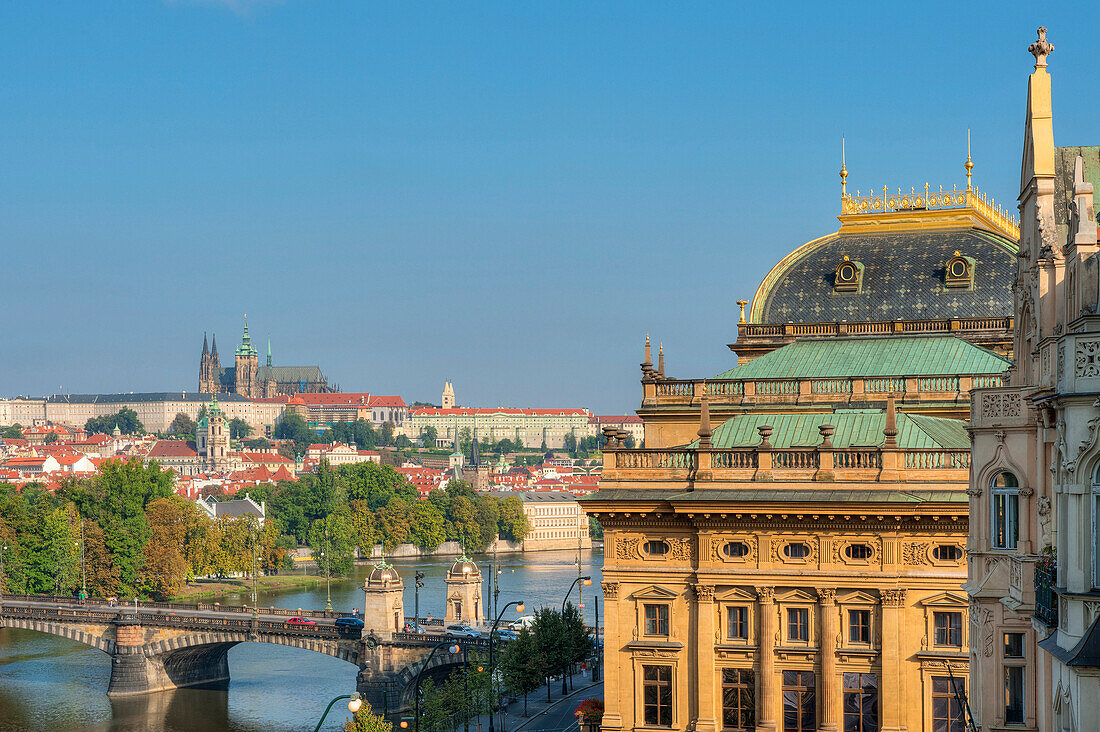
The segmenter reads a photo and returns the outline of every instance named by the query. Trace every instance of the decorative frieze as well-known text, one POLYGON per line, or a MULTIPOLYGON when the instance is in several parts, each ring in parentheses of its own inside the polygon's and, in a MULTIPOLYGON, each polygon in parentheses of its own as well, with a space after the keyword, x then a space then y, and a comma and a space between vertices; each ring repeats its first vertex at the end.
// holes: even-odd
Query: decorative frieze
POLYGON ((925 542, 903 542, 902 558, 903 564, 912 565, 921 565, 929 563, 928 554, 929 543, 925 542))
POLYGON ((1100 340, 1087 340, 1081 339, 1076 341, 1075 348, 1075 376, 1088 378, 1100 376, 1100 340))
POLYGON ((906 599, 907 593, 906 589, 887 589, 881 591, 881 598, 883 607, 904 607, 906 599))
POLYGON ((601 584, 605 599, 608 600, 618 600, 619 584, 620 583, 611 581, 603 581, 601 584))
POLYGON ((1021 416, 1022 410, 1022 401, 1019 392, 994 392, 994 393, 981 393, 981 415, 983 420, 988 420, 1000 418, 1017 418, 1021 416))

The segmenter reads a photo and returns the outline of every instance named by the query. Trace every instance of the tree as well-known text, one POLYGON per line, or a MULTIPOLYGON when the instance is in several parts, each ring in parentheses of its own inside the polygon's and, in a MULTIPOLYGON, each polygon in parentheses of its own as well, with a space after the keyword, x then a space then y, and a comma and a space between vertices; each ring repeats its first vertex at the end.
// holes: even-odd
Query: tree
POLYGON ((573 665, 585 659, 591 648, 589 636, 582 617, 578 608, 570 602, 565 605, 565 611, 562 615, 562 643, 566 667, 571 669, 573 665))
POLYGON ((393 728, 392 724, 379 715, 374 714, 370 704, 364 701, 358 711, 354 713, 353 718, 347 721, 344 727, 345 732, 392 732, 393 728))
POLYGON ((10 426, 0 428, 0 438, 18 439, 22 438, 22 426, 17 423, 10 426))
POLYGON ((247 447, 253 450, 267 450, 271 448, 271 442, 262 437, 261 437, 250 440, 246 440, 243 444, 247 447))
POLYGON ((499 501, 499 529, 501 537, 514 542, 522 542, 532 528, 530 522, 523 509, 522 500, 516 496, 507 496, 499 501))
POLYGON ((273 430, 273 435, 276 439, 293 441, 295 455, 304 455, 310 444, 316 441, 317 433, 310 429, 299 413, 287 410, 276 424, 273 430))
POLYGON ((375 515, 366 500, 352 500, 351 505, 351 521, 355 546, 357 547, 361 558, 371 558, 376 542, 376 528, 375 515))
POLYGON ((538 651, 535 640, 529 629, 523 626, 518 633, 517 638, 505 646, 501 657, 500 668, 505 687, 510 693, 524 696, 524 716, 527 717, 527 695, 538 688, 542 682, 542 674, 538 665, 538 651))
POLYGON ((422 428, 419 434, 418 439, 422 446, 428 448, 435 448, 437 444, 438 434, 438 430, 433 426, 427 426, 429 427, 422 428))
POLYGON ((188 564, 185 558, 185 546, 191 524, 198 521, 198 506, 178 495, 156 499, 149 504, 149 520, 150 538, 144 549, 141 564, 141 575, 143 579, 143 589, 155 599, 165 601, 174 596, 187 580, 188 564))
POLYGON ((381 427, 381 444, 385 446, 390 446, 394 444, 394 424, 388 420, 381 427))
POLYGON ((50 444, 58 442, 58 435, 54 432, 50 432, 45 436, 44 440, 44 444, 50 444))
POLYGON ((564 628, 561 613, 552 608, 544 607, 537 611, 531 628, 535 639, 536 655, 536 666, 545 680, 547 688, 547 700, 550 701, 550 677, 553 673, 564 670, 567 664, 568 652, 564 644, 564 628))
POLYGON ((334 513, 312 522, 308 536, 308 543, 313 552, 314 558, 322 572, 326 571, 331 575, 343 576, 350 573, 352 566, 352 557, 354 546, 353 528, 348 511, 334 513))
POLYGON ((187 435, 193 437, 196 433, 196 423, 185 413, 179 411, 173 419, 168 428, 168 433, 181 436, 187 435))
POLYGON ((564 440, 563 449, 571 454, 576 453, 578 445, 576 436, 571 432, 564 436, 564 440))
POLYGON ((478 551, 482 551, 491 546, 493 541, 497 538, 499 517, 498 504, 500 500, 489 496, 478 496, 475 502, 475 521, 478 527, 478 541, 474 548, 478 551))
POLYGON ((138 418, 137 413, 128 407, 123 407, 117 414, 104 416, 96 418, 90 418, 85 424, 85 431, 89 434, 112 434, 116 424, 122 434, 130 435, 144 433, 144 427, 138 418))
POLYGON ((589 516, 589 525, 590 537, 594 539, 603 539, 603 527, 593 516, 589 516))
POLYGON ((103 530, 96 521, 84 521, 83 527, 84 547, 84 566, 87 577, 87 583, 89 594, 94 597, 110 597, 118 595, 120 581, 118 568, 114 566, 113 558, 108 551, 103 530))
POLYGON ((230 439, 241 439, 250 436, 253 430, 251 426, 243 418, 235 417, 229 421, 230 439))
POLYGON ((445 541, 446 537, 444 526, 445 522, 445 517, 435 505, 428 501, 417 501, 413 509, 413 514, 409 533, 411 542, 423 551, 428 553, 433 552, 445 541))

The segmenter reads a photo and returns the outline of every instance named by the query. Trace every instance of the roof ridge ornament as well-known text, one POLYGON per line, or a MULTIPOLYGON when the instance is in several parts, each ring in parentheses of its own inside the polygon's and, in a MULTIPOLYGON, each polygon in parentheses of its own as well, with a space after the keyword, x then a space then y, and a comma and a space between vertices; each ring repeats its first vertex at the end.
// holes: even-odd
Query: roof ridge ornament
POLYGON ((848 171, 846 169, 846 161, 845 138, 842 136, 842 166, 839 173, 841 179, 842 191, 842 200, 847 197, 846 188, 846 179, 848 175, 848 171))
MULTIPOLYGON (((966 172, 966 178, 967 182, 966 191, 972 191, 972 183, 971 181, 972 171, 974 167, 971 156, 971 131, 968 127, 967 136, 967 159, 964 165, 966 172)), ((928 186, 926 183, 926 193, 928 186)))
POLYGON ((1045 26, 1040 26, 1037 30, 1037 40, 1028 47, 1028 51, 1035 57, 1035 70, 1047 66, 1046 58, 1053 52, 1055 48, 1054 44, 1048 42, 1046 38, 1047 30, 1045 26))

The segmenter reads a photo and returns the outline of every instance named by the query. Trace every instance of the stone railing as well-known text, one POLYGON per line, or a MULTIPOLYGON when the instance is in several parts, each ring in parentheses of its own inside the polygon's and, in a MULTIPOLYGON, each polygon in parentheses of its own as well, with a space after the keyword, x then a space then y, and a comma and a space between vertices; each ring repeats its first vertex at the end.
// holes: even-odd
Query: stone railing
POLYGON ((1013 327, 1013 317, 981 317, 977 318, 957 318, 910 321, 878 321, 768 324, 738 323, 738 339, 771 336, 832 336, 882 334, 951 333, 985 331, 1011 331, 1013 327))
POLYGON ((916 482, 963 481, 967 479, 970 462, 970 450, 908 449, 877 447, 837 448, 825 444, 814 447, 779 448, 763 445, 726 449, 660 449, 605 447, 602 482, 621 481, 677 481, 681 480, 778 481, 905 481, 916 482))
POLYGON ((961 376, 934 376, 930 377, 896 376, 790 379, 729 379, 683 380, 663 378, 643 384, 643 406, 688 405, 698 402, 705 392, 712 405, 756 403, 823 403, 880 401, 893 394, 905 401, 959 401, 968 399, 971 388, 1000 387, 1003 379, 1002 374, 977 374, 961 376))

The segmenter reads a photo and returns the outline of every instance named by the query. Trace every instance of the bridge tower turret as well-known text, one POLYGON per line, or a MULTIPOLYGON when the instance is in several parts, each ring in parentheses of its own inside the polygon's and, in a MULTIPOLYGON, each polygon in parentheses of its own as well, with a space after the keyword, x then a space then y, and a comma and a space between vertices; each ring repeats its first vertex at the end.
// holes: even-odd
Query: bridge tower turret
POLYGON ((374 566, 365 581, 363 589, 365 597, 363 619, 366 633, 373 631, 383 639, 389 639, 392 633, 402 631, 404 623, 403 596, 404 585, 395 568, 385 562, 384 557, 379 564, 374 566))
POLYGON ((475 563, 464 554, 451 566, 446 578, 446 602, 445 625, 465 623, 472 625, 483 624, 481 587, 482 574, 475 563))

